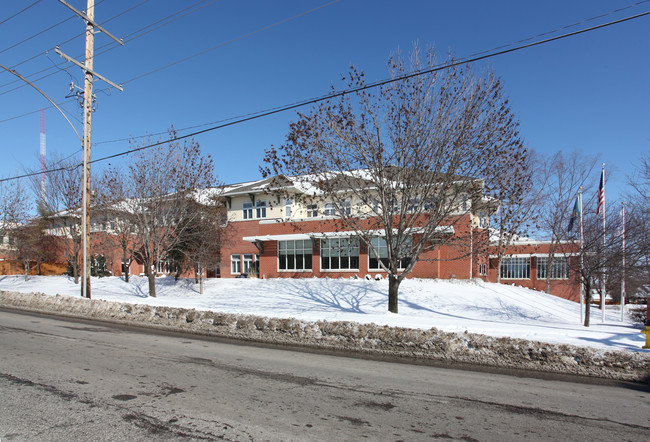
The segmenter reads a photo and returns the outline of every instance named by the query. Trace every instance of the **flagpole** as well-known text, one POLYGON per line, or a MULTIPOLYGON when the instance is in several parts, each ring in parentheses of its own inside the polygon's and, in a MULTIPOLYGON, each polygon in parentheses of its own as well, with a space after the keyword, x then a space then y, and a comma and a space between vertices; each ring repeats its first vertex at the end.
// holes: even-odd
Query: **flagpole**
POLYGON ((625 246, 626 235, 625 216, 625 204, 626 203, 622 202, 621 216, 622 230, 622 269, 621 292, 621 322, 624 322, 625 318, 625 262, 626 259, 625 254, 626 253, 625 246))
POLYGON ((601 255, 602 262, 601 263, 601 279, 600 283, 601 287, 601 302, 602 322, 605 323, 605 301, 606 295, 605 272, 604 264, 605 262, 606 234, 606 221, 605 214, 606 210, 605 201, 605 163, 603 163, 602 166, 601 187, 599 196, 602 206, 602 210, 603 242, 603 247, 601 255))
POLYGON ((583 246, 584 240, 583 215, 582 188, 580 185, 578 194, 579 204, 580 228, 580 275, 579 279, 580 283, 580 300, 581 324, 585 323, 584 322, 584 311, 585 297, 583 280, 584 262, 583 246))

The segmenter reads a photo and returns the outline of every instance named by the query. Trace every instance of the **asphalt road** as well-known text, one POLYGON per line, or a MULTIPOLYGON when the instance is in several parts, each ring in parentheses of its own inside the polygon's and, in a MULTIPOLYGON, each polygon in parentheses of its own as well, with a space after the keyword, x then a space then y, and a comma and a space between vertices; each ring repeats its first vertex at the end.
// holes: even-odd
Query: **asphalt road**
POLYGON ((650 390, 645 385, 573 382, 383 362, 232 344, 182 335, 163 334, 99 323, 72 321, 0 310, 0 441, 21 440, 240 440, 406 440, 496 440, 647 441, 650 433, 650 390))

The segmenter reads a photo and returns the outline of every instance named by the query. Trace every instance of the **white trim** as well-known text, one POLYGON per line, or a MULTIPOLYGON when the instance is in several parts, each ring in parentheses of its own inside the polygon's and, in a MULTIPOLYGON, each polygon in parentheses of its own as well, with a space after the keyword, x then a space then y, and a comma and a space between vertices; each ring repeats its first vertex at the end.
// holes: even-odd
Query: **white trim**
MULTIPOLYGON (((522 253, 518 254, 504 254, 501 256, 505 258, 516 257, 531 257, 540 258, 548 257, 551 255, 548 253, 522 253)), ((576 252, 577 253, 554 253, 554 257, 564 257, 577 256, 580 254, 576 252)), ((498 258, 498 255, 489 255, 489 259, 494 259, 498 258)))
MULTIPOLYGON (((359 232, 355 231, 340 231, 338 232, 316 232, 293 234, 265 235, 255 236, 250 236, 242 237, 242 240, 250 242, 263 241, 299 240, 310 239, 345 238, 350 237, 359 236, 359 232)), ((438 226, 436 230, 443 233, 454 234, 455 231, 453 226, 438 226)), ((385 229, 369 231, 363 233, 371 236, 385 236, 385 229)), ((415 233, 416 234, 421 232, 422 228, 411 228, 408 233, 411 234, 415 233)))

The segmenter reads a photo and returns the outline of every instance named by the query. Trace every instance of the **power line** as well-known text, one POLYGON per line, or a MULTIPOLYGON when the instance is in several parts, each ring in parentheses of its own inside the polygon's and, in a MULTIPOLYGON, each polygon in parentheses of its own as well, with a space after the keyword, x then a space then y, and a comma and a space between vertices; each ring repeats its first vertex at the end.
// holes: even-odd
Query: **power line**
POLYGON ((42 0, 36 0, 36 1, 17 12, 6 19, 5 19, 2 21, 0 21, 0 25, 10 20, 29 9, 39 3, 42 0))
MULTIPOLYGON (((143 36, 159 28, 167 25, 206 6, 220 0, 199 0, 193 4, 171 14, 131 33, 126 35, 123 39, 125 41, 130 41, 143 36), (184 14, 169 20, 171 18, 198 5, 209 1, 209 3, 200 6, 184 14), (166 20, 168 21, 145 32, 143 31, 166 20), (135 34, 142 32, 139 36, 135 34), (128 38, 133 35, 135 36, 128 38)), ((77 38, 85 35, 85 32, 76 35, 43 52, 41 52, 16 64, 11 67, 13 69, 44 54, 55 49, 56 46, 61 46, 77 38)), ((150 0, 144 0, 139 3, 104 21, 103 23, 107 23, 129 11, 130 11, 150 0)), ((58 68, 62 70, 59 66, 66 64, 61 62, 61 64, 45 68, 31 74, 25 76, 25 78, 30 78, 36 75, 58 68)), ((93 58, 119 46, 115 42, 110 42, 98 48, 100 49, 108 47, 106 50, 99 52, 93 56, 93 58)), ((55 71, 34 80, 36 82, 56 74, 61 71, 55 71)), ((0 93, 2 95, 23 88, 24 83, 14 88, 0 93)), ((7 83, 0 85, 0 88, 10 85, 18 81, 14 80, 7 83)), ((83 58, 83 54, 75 58, 83 58)))
MULTIPOLYGON (((11 70, 44 54, 47 55, 49 51, 53 51, 57 47, 62 46, 77 38, 84 36, 86 32, 82 32, 50 48, 11 66, 11 70)), ((136 8, 149 1, 150 0, 142 0, 142 1, 128 8, 104 21, 102 23, 107 23, 136 8)), ((37 71, 25 76, 25 78, 30 78, 41 73, 54 69, 64 70, 59 67, 66 64, 64 63, 60 63, 37 71)), ((25 87, 22 83, 19 87, 0 93, 1 96, 7 93, 25 87)), ((0 88, 10 85, 19 81, 20 80, 14 80, 7 83, 0 85, 0 88)), ((42 77, 34 81, 39 81, 57 73, 58 71, 42 77)))
MULTIPOLYGON (((484 55, 459 60, 425 69, 412 72, 398 77, 382 80, 359 87, 348 89, 323 96, 302 101, 293 104, 275 108, 212 127, 170 139, 146 145, 133 149, 102 157, 91 161, 91 164, 108 160, 172 142, 203 134, 212 131, 257 119, 300 107, 339 97, 344 95, 361 91, 404 80, 418 76, 435 72, 464 64, 471 63, 540 45, 581 34, 650 15, 649 11, 602 24, 557 36, 484 55)), ((41 173, 50 173, 67 169, 63 167, 54 169, 25 174, 8 178, 0 179, 0 182, 19 179, 37 175, 41 173)), ((80 163, 73 167, 81 167, 80 163)))
MULTIPOLYGON (((533 40, 533 39, 553 34, 562 30, 573 28, 573 27, 629 9, 644 3, 650 2, 650 0, 642 0, 635 3, 592 17, 588 18, 572 24, 564 26, 520 40, 471 54, 460 60, 468 60, 469 58, 492 52, 518 44, 533 40)), ((246 114, 224 119, 178 129, 176 130, 180 132, 213 124, 217 124, 232 120, 249 116, 275 109, 271 108, 262 111, 246 114)), ((125 138, 103 141, 92 143, 96 145, 120 142, 164 134, 168 132, 161 132, 125 138)), ((186 60, 184 59, 161 68, 123 82, 120 84, 125 84, 173 65, 186 60)), ((244 36, 222 44, 222 46, 246 37, 244 36)), ((194 55, 187 57, 188 59, 216 48, 216 47, 194 55)), ((247 35, 259 32, 259 30, 247 35)), ((266 28, 273 26, 271 25, 266 28)))
POLYGON ((121 83, 122 84, 126 84, 152 74, 189 60, 198 56, 235 42, 280 25, 295 19, 311 13, 341 1, 342 0, 333 0, 333 1, 285 19, 258 29, 241 36, 196 53, 173 62, 148 72, 132 78, 121 83))
POLYGON ((18 42, 2 50, 0 50, 0 54, 5 52, 22 44, 54 28, 59 26, 64 23, 76 17, 73 15, 53 25, 49 26, 49 27, 18 42))

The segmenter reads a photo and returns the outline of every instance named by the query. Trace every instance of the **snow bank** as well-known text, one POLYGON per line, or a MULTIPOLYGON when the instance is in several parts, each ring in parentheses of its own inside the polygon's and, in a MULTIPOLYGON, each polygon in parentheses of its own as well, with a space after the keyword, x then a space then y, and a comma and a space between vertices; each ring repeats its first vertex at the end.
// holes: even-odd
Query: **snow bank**
POLYGON ((310 321, 291 318, 276 318, 246 314, 224 313, 186 308, 94 300, 59 295, 51 296, 40 293, 31 294, 0 291, 0 306, 39 312, 52 312, 67 316, 97 319, 125 324, 266 343, 315 348, 336 351, 364 353, 377 357, 404 358, 423 361, 465 363, 496 367, 512 368, 646 382, 650 382, 650 354, 644 352, 603 350, 566 344, 545 343, 507 337, 496 337, 466 332, 458 333, 441 331, 435 328, 422 329, 344 321, 310 321))

